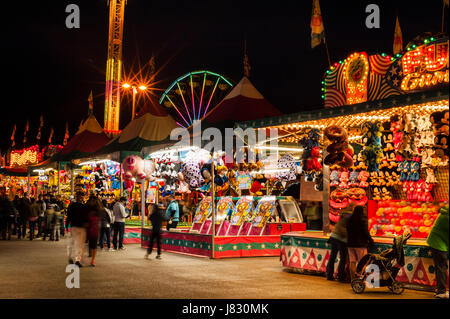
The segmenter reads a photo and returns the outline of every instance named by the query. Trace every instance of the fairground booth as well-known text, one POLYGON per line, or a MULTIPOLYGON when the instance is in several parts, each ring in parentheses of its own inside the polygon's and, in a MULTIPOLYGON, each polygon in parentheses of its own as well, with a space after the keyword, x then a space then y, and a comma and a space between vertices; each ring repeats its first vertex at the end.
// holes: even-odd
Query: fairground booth
MULTIPOLYGON (((284 268, 300 272, 324 273, 329 258, 328 225, 333 225, 340 219, 340 212, 352 203, 365 206, 368 216, 368 226, 378 252, 392 247, 393 237, 408 232, 413 235, 405 247, 405 262, 396 279, 404 284, 431 286, 435 284, 434 266, 430 250, 425 241, 442 206, 448 205, 449 195, 449 157, 448 148, 449 120, 449 102, 448 37, 429 37, 409 44, 405 52, 392 57, 385 54, 372 54, 357 52, 330 67, 326 72, 323 82, 324 109, 238 123, 240 128, 277 128, 280 136, 279 142, 303 148, 301 157, 304 179, 315 182, 318 186, 315 191, 323 201, 323 218, 324 232, 291 232, 281 235, 281 261, 284 268)), ((300 192, 300 200, 310 200, 311 193, 300 192)))
MULTIPOLYGON (((169 194, 174 194, 181 207, 180 216, 188 216, 182 222, 188 222, 163 232, 162 250, 202 257, 217 258, 259 256, 278 256, 280 252, 280 235, 287 232, 306 229, 296 198, 282 194, 277 184, 281 179, 288 181, 291 176, 296 176, 298 167, 293 160, 275 168, 265 167, 264 163, 244 161, 240 163, 227 160, 227 155, 234 159, 235 154, 227 154, 219 151, 212 154, 203 149, 195 147, 168 147, 146 155, 145 160, 155 164, 153 181, 148 184, 150 189, 154 189, 159 196, 151 195, 155 209, 165 210, 167 204, 163 199, 169 194)), ((231 89, 221 102, 202 118, 202 128, 210 126, 225 127, 239 114, 242 120, 256 119, 281 114, 256 89, 246 76, 231 89)), ((146 226, 143 230, 142 247, 148 247, 152 228, 146 226)), ((125 173, 127 163, 123 162, 125 173)))

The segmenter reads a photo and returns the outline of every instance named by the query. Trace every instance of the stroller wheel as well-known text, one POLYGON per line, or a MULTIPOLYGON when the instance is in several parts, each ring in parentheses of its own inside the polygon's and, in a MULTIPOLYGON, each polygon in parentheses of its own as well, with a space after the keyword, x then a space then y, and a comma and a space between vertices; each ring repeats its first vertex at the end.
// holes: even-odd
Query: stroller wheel
POLYGON ((365 284, 363 280, 359 278, 356 278, 351 281, 351 286, 353 290, 356 294, 360 294, 364 292, 365 288, 365 284))
POLYGON ((389 286, 389 288, 392 292, 394 294, 398 295, 402 294, 405 288, 404 288, 403 284, 396 281, 391 285, 393 286, 389 286))

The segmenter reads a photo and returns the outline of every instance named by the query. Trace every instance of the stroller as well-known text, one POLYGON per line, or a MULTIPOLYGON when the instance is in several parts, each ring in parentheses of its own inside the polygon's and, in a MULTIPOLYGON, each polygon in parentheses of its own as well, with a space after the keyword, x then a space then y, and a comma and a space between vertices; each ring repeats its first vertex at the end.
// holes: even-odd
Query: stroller
POLYGON ((366 279, 372 273, 366 272, 366 268, 370 265, 376 265, 380 271, 379 276, 379 287, 388 287, 392 293, 398 295, 402 294, 404 290, 404 286, 395 280, 396 277, 401 267, 405 266, 405 260, 403 247, 407 240, 411 237, 410 233, 395 237, 392 248, 385 250, 379 254, 368 253, 358 263, 356 271, 359 277, 352 280, 351 283, 352 288, 355 293, 360 294, 364 292, 366 285, 366 279))

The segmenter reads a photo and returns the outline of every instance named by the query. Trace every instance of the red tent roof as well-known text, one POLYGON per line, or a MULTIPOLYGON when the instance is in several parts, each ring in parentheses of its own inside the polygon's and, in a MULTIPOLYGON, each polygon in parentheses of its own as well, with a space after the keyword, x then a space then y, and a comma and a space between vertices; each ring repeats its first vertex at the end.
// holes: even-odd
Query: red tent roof
POLYGON ((157 99, 157 98, 152 95, 150 95, 150 97, 146 99, 146 103, 144 104, 136 115, 136 117, 140 117, 147 113, 149 113, 155 116, 165 117, 169 116, 165 108, 160 105, 158 100, 157 99))
POLYGON ((82 125, 78 131, 68 142, 61 151, 60 154, 65 155, 75 152, 88 153, 92 153, 96 151, 110 140, 106 135, 98 122, 92 113, 88 118, 82 125))
POLYGON ((277 109, 260 94, 247 77, 244 76, 241 80, 230 92, 216 107, 206 114, 205 118, 208 123, 217 123, 232 120, 237 122, 254 120, 269 117, 282 115, 282 113, 277 109))

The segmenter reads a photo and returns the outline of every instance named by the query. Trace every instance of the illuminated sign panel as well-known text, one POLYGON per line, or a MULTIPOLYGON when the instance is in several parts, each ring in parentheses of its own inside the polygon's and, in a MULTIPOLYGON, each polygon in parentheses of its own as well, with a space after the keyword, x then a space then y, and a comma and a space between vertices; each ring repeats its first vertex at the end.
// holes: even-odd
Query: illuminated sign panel
POLYGON ((401 89, 404 91, 409 91, 423 89, 435 86, 442 83, 449 83, 449 50, 448 52, 449 40, 445 42, 426 44, 417 47, 413 50, 406 53, 401 60, 404 76, 401 82, 401 89))

